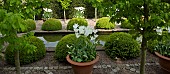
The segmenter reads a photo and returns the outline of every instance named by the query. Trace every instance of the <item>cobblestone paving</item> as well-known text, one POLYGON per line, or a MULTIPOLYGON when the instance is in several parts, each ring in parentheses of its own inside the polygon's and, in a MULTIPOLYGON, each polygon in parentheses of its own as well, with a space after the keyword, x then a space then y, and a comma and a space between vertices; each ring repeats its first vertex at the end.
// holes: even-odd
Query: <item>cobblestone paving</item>
MULTIPOLYGON (((23 65, 21 66, 22 74, 73 74, 72 68, 70 64, 62 62, 59 62, 53 58, 54 54, 54 52, 48 52, 44 58, 38 61, 27 65, 23 65)), ((108 57, 104 51, 98 51, 99 55, 100 55, 100 59, 96 65, 94 67, 93 74, 139 74, 139 65, 140 67, 139 61, 135 62, 130 62, 120 61, 113 60, 108 57)), ((155 61, 156 62, 152 62, 146 61, 150 63, 146 63, 146 74, 164 74, 160 68, 159 63, 158 65, 157 61, 155 57, 153 57, 155 61)), ((0 63, 0 74, 15 74, 15 67, 11 65, 9 65, 5 63, 4 64, 0 63)), ((147 53, 151 56, 153 56, 149 54, 150 53, 147 53)), ((149 56, 148 60, 150 58, 149 56)), ((127 60, 129 61, 131 60, 127 60)), ((1 60, 0 62, 2 62, 1 60)))

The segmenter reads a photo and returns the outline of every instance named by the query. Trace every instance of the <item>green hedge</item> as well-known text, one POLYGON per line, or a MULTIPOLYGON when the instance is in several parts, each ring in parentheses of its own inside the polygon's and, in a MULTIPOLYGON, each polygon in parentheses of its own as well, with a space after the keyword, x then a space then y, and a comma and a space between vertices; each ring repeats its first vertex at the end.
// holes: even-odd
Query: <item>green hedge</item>
POLYGON ((67 26, 67 30, 73 30, 73 26, 74 24, 78 24, 80 26, 88 26, 88 23, 85 19, 81 18, 73 18, 68 22, 67 26))
POLYGON ((125 20, 121 23, 121 28, 133 29, 131 28, 135 27, 130 23, 129 22, 127 19, 123 19, 125 20))
POLYGON ((136 40, 132 39, 132 36, 130 34, 121 32, 119 33, 114 33, 109 36, 108 39, 105 44, 106 50, 105 50, 107 54, 108 55, 112 58, 115 59, 115 57, 117 57, 123 59, 129 59, 134 58, 139 56, 140 50, 140 46, 138 42, 136 40))
MULTIPOLYGON (((94 18, 95 16, 94 12, 95 14, 95 10, 93 6, 92 8, 92 4, 87 2, 84 1, 86 0, 72 0, 72 3, 71 1, 69 8, 68 6, 68 10, 66 10, 66 18, 71 18, 69 19, 73 18, 74 15, 76 11, 74 8, 75 7, 85 7, 85 15, 84 13, 85 18, 94 18)), ((57 3, 57 0, 52 0, 51 2, 51 6, 50 6, 53 11, 53 16, 54 18, 58 18, 63 19, 64 18, 63 15, 64 10, 63 10, 61 5, 58 1, 57 3)), ((98 11, 98 17, 102 17, 101 13, 102 14, 103 13, 98 11)))
POLYGON ((110 19, 108 17, 104 17, 102 18, 101 18, 97 21, 96 26, 96 28, 103 29, 111 29, 115 28, 115 24, 110 22, 109 23, 110 19))
MULTIPOLYGON (((36 61, 39 60, 45 56, 46 52, 45 45, 44 46, 43 41, 34 36, 31 36, 31 37, 24 39, 27 41, 31 44, 37 47, 34 51, 31 51, 31 49, 26 49, 25 46, 21 46, 20 49, 23 49, 19 51, 20 53, 19 52, 20 58, 19 56, 20 60, 20 64, 22 65, 31 63, 36 61), (33 53, 28 53, 31 52, 33 53)), ((15 51, 14 46, 16 45, 12 44, 9 44, 9 45, 6 50, 5 53, 5 58, 7 62, 8 63, 14 65, 15 64, 14 55, 14 51, 11 51, 11 49, 14 49, 15 51)))
POLYGON ((41 29, 46 31, 50 31, 61 30, 62 29, 62 25, 60 21, 56 19, 49 19, 43 23, 41 29))
POLYGON ((35 30, 36 29, 36 25, 35 21, 31 19, 27 19, 26 21, 25 19, 26 24, 28 27, 27 26, 28 30, 28 31, 35 30))

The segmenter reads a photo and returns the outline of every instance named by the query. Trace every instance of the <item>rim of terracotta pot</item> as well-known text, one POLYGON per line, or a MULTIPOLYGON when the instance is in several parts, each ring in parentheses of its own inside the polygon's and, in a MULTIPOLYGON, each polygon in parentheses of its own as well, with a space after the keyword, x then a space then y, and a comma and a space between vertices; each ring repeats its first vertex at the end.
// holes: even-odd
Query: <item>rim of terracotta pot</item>
POLYGON ((170 58, 168 57, 166 57, 157 52, 154 53, 159 57, 170 61, 170 58))
POLYGON ((99 59, 99 55, 96 56, 96 59, 92 60, 94 61, 86 62, 78 62, 72 61, 70 58, 68 54, 66 57, 66 58, 68 62, 74 65, 81 66, 85 66, 95 64, 99 59))

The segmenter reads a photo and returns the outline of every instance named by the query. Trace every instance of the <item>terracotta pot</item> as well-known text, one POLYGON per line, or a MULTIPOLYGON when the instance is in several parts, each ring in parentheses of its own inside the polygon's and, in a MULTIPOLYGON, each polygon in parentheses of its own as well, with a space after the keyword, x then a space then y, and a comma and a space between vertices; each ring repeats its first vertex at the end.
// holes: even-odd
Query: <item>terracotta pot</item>
POLYGON ((162 69, 166 71, 167 74, 170 74, 170 58, 163 56, 157 52, 154 53, 159 57, 159 63, 162 69))
POLYGON ((69 63, 72 64, 72 67, 75 74, 92 74, 93 70, 93 66, 99 59, 99 55, 96 56, 96 59, 92 60, 94 61, 89 62, 85 62, 81 63, 73 61, 70 59, 69 55, 67 55, 66 58, 69 63))

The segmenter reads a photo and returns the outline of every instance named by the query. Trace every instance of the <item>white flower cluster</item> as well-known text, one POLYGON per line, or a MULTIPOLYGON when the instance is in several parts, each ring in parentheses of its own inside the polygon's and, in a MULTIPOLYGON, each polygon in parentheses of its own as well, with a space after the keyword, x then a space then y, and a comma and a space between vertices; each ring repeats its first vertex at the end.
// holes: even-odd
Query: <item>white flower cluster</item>
POLYGON ((168 32, 169 34, 170 32, 170 27, 164 28, 158 27, 155 29, 158 34, 158 35, 162 35, 163 28, 164 30, 165 28, 168 32))
POLYGON ((84 11, 86 9, 83 7, 75 7, 76 10, 80 11, 84 11))
POLYGON ((43 8, 44 11, 47 12, 52 12, 52 10, 47 8, 43 8))
POLYGON ((82 35, 83 35, 87 37, 88 36, 91 34, 94 34, 94 36, 90 36, 91 40, 90 38, 90 41, 95 42, 95 39, 99 36, 97 34, 98 30, 93 29, 87 26, 88 27, 82 26, 77 25, 79 24, 74 24, 73 26, 75 33, 76 37, 79 38, 81 34, 82 35))

